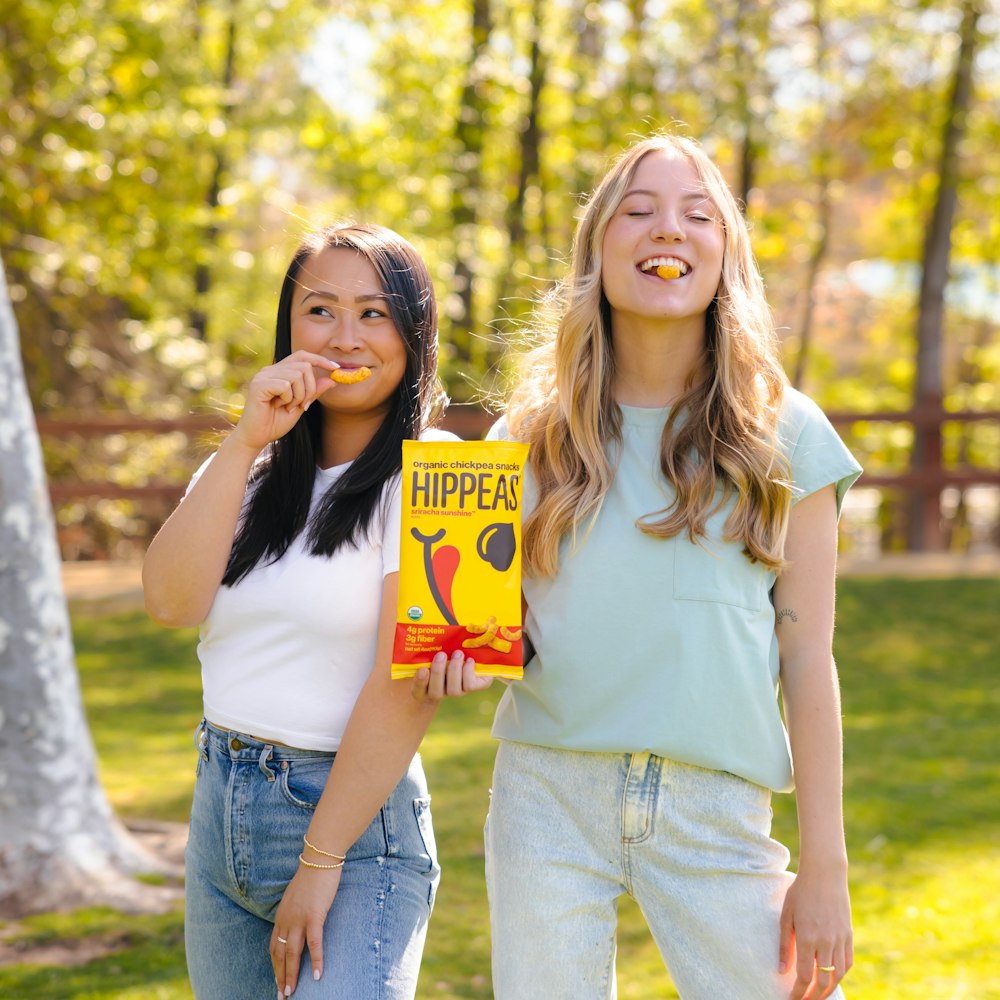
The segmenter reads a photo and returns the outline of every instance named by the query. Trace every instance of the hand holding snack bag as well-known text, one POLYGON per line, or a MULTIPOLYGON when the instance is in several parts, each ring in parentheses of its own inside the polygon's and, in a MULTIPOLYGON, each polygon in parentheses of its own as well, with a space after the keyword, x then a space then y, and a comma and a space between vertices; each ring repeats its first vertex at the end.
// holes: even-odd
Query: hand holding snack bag
POLYGON ((420 667, 428 667, 438 649, 450 653, 460 648, 476 659, 476 674, 516 679, 523 677, 521 582, 521 492, 528 445, 515 442, 465 442, 404 441, 403 450, 399 601, 392 662, 393 678, 412 677, 420 667))

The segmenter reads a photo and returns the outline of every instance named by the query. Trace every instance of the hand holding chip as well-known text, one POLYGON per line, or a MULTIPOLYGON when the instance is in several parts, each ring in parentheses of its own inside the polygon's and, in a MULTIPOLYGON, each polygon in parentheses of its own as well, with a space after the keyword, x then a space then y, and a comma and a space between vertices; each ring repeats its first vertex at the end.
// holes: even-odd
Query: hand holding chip
POLYGON ((336 363, 320 355, 299 349, 258 371, 247 385, 244 404, 239 421, 231 436, 232 440, 258 451, 287 434, 322 391, 318 383, 325 382, 339 369, 336 363))

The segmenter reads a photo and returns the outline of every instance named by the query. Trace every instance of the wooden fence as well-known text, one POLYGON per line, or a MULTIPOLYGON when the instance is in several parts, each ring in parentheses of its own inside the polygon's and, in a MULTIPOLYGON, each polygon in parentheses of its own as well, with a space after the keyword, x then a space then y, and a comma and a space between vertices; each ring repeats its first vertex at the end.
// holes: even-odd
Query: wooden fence
MULTIPOLYGON (((905 423, 929 432, 930 443, 922 466, 897 473, 866 472, 861 481, 865 486, 908 491, 913 497, 915 514, 930 526, 925 536, 926 548, 940 547, 939 517, 941 492, 947 487, 963 488, 974 485, 1000 485, 1000 467, 991 469, 974 467, 947 468, 943 465, 940 445, 942 428, 947 423, 1000 422, 1000 411, 945 411, 939 408, 923 408, 906 411, 830 412, 826 415, 837 427, 847 427, 863 422, 905 423)), ((181 432, 192 438, 224 430, 231 425, 222 416, 194 415, 170 419, 155 419, 122 415, 73 420, 38 417, 37 424, 41 438, 103 437, 111 434, 130 433, 160 434, 181 432)), ((155 482, 134 486, 121 486, 105 482, 54 482, 48 487, 54 504, 82 498, 143 499, 179 500, 184 488, 184 483, 155 482)), ((441 426, 465 439, 479 439, 495 419, 494 415, 475 405, 454 404, 449 408, 441 426)))
MULTIPOLYGON (((77 419, 38 417, 36 423, 41 438, 63 440, 77 437, 90 438, 127 433, 163 434, 180 432, 193 439, 224 431, 233 425, 224 417, 217 415, 191 415, 174 418, 144 418, 124 414, 77 419)), ((91 482, 49 482, 49 492, 53 503, 86 498, 179 500, 187 483, 155 482, 133 486, 122 486, 103 481, 91 482)), ((465 439, 479 439, 497 417, 477 406, 454 404, 448 408, 441 426, 465 439)))

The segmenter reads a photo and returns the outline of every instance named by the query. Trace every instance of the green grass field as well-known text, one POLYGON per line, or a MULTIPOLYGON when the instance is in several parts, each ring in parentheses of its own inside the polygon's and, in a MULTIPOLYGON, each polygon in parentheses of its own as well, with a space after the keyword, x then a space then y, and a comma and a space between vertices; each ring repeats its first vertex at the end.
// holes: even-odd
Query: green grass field
MULTIPOLYGON (((997 622, 1000 605, 1000 580, 846 580, 841 582, 836 649, 843 690, 846 745, 846 804, 856 936, 856 964, 844 987, 849 1000, 1000 1000, 1000 657, 997 622)), ((75 615, 74 631, 85 700, 108 794, 120 816, 184 821, 193 780, 192 730, 199 718, 200 684, 192 631, 164 632, 136 613, 91 620, 75 615)), ((434 798, 434 817, 444 874, 427 944, 419 997, 423 999, 490 998, 488 929, 481 840, 494 747, 487 731, 498 691, 444 705, 423 747, 434 798)), ((184 968, 181 915, 131 918, 103 909, 71 914, 42 916, 2 930, 3 934, 37 942, 110 941, 122 946, 114 954, 78 967, 16 966, 0 967, 0 995, 7 1000, 190 999, 184 968)), ((635 905, 622 901, 618 993, 631 1000, 676 997, 635 905)), ((789 796, 775 799, 775 832, 795 850, 794 809, 789 796)))

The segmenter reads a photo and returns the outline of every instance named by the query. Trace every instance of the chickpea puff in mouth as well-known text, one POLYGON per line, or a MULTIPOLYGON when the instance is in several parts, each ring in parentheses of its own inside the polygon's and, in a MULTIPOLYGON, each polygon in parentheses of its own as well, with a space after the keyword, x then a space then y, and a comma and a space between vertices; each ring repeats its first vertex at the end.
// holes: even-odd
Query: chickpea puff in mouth
POLYGON ((357 368, 351 369, 338 368, 330 373, 330 379, 336 383, 341 384, 354 384, 363 381, 371 376, 372 370, 366 366, 362 366, 357 368))
POLYGON ((670 256, 666 257, 654 257, 642 262, 639 267, 644 274, 655 273, 661 280, 674 280, 685 275, 690 271, 690 267, 683 261, 675 257, 670 256))

